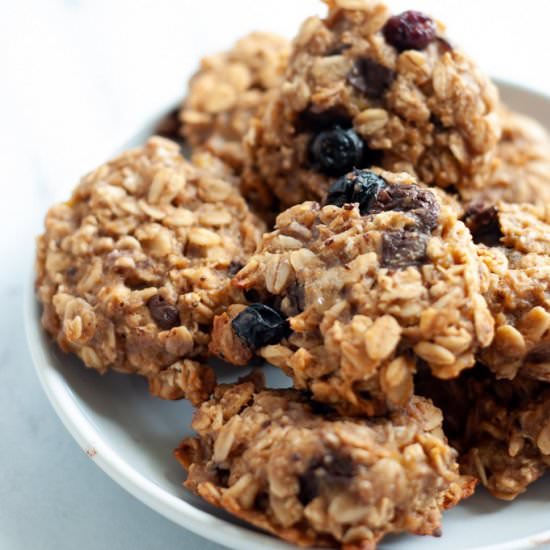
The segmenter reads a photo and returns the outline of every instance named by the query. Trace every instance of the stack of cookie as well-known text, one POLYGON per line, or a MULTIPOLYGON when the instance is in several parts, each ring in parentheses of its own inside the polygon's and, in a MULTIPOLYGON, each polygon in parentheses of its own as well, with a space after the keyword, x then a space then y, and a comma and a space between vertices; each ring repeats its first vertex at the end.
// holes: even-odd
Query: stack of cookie
POLYGON ((175 453, 189 474, 185 485, 208 501, 265 530, 300 545, 371 549, 388 533, 439 534, 442 512, 472 493, 478 480, 498 498, 513 499, 544 473, 550 460, 550 207, 550 138, 537 122, 505 108, 493 83, 446 37, 443 24, 415 10, 393 16, 379 0, 327 0, 328 16, 305 20, 293 42, 256 32, 240 40, 231 51, 204 59, 179 113, 181 135, 192 149, 191 160, 184 160, 178 143, 158 136, 85 175, 68 202, 51 208, 38 247, 38 295, 44 306, 42 323, 63 350, 77 354, 89 368, 140 374, 148 379, 152 394, 167 399, 187 398, 198 408, 192 423, 198 437, 185 439, 175 453), (241 367, 266 362, 281 369, 292 379, 293 390, 265 389, 259 368, 233 385, 217 385, 212 356, 241 367))

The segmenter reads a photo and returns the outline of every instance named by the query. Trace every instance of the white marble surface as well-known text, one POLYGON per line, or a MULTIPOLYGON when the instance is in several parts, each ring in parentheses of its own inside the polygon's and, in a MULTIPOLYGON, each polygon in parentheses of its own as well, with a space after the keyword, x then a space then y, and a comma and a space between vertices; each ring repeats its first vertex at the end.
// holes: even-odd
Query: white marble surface
MULTIPOLYGON (((80 175, 109 156, 155 114, 174 103, 184 90, 185 78, 196 64, 199 55, 225 47, 236 37, 257 27, 290 35, 304 15, 322 9, 316 0, 216 0, 16 0, 0 0, 0 9, 0 265, 0 550, 129 549, 176 548, 212 550, 217 547, 173 525, 133 499, 97 469, 65 431, 44 396, 35 377, 26 346, 22 317, 22 289, 30 276, 34 236, 39 232, 44 212, 50 203, 65 197, 80 175)), ((449 23, 451 35, 479 59, 482 66, 493 74, 550 92, 547 46, 550 5, 542 0, 457 2, 453 0, 418 0, 414 3, 397 0, 390 2, 396 11, 413 7, 431 12, 449 23)))

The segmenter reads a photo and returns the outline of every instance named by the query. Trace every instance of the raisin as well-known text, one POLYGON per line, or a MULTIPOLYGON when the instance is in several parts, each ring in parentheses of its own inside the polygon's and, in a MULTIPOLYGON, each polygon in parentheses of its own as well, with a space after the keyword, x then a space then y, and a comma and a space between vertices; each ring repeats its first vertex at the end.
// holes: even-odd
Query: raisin
POLYGON ((147 306, 153 319, 159 328, 163 330, 168 330, 177 326, 180 325, 180 318, 178 309, 174 306, 166 302, 164 298, 160 295, 156 295, 147 301, 147 306))
POLYGON ((395 71, 369 58, 360 58, 354 64, 347 76, 347 82, 354 88, 363 94, 375 98, 380 98, 393 82, 396 76, 395 71))
POLYGON ((386 181, 380 176, 369 170, 354 170, 352 173, 340 178, 330 186, 326 199, 325 204, 330 204, 342 207, 346 204, 358 203, 361 216, 369 213, 371 209, 371 205, 375 200, 380 191, 387 186, 386 181))
POLYGON ((494 206, 486 206, 480 203, 476 203, 469 206, 465 213, 463 221, 470 230, 472 234, 473 239, 476 244, 484 244, 488 246, 497 246, 503 236, 500 226, 498 216, 498 209, 494 206))
POLYGON ((428 231, 433 230, 437 225, 440 211, 440 207, 434 194, 430 191, 415 185, 396 184, 391 186, 386 186, 377 194, 375 199, 370 206, 370 212, 375 213, 386 211, 398 211, 410 213, 418 219, 418 229, 428 231))
POLYGON ((383 29, 383 33, 386 41, 400 51, 411 49, 418 50, 422 50, 428 46, 436 37, 436 28, 434 20, 425 14, 413 10, 409 10, 390 18, 386 23, 383 29))
POLYGON ((422 265, 426 260, 426 253, 429 237, 426 233, 415 231, 395 230, 385 232, 382 237, 382 257, 381 262, 382 266, 394 269, 402 269, 411 266, 415 266, 422 265))
POLYGON ((239 338, 252 350, 258 349, 267 345, 275 344, 279 342, 290 334, 290 327, 288 321, 279 312, 272 308, 261 303, 257 303, 249 306, 236 316, 231 323, 234 331, 239 338))
POLYGON ((363 142, 356 132, 352 129, 344 129, 337 127, 330 130, 326 130, 314 135, 310 143, 309 152, 311 167, 317 170, 328 176, 340 176, 361 165, 363 156, 364 148, 363 142))
POLYGON ((317 457, 312 460, 306 470, 299 477, 299 498, 302 504, 306 505, 319 495, 322 486, 349 485, 350 480, 356 472, 355 465, 350 457, 337 452, 331 451, 321 458, 317 457))

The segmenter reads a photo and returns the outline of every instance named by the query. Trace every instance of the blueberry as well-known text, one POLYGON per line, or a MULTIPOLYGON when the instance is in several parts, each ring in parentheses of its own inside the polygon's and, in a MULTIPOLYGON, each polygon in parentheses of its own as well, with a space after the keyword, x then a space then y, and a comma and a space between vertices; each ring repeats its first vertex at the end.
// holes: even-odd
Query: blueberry
POLYGON ((387 185, 386 181, 380 176, 369 170, 355 170, 351 173, 338 179, 329 189, 325 203, 340 206, 352 203, 358 203, 361 215, 367 214, 381 189, 385 188, 387 185))
POLYGON ((147 306, 153 319, 159 328, 163 330, 168 330, 176 326, 180 325, 180 318, 178 309, 174 306, 168 303, 159 295, 155 295, 147 302, 147 306))
POLYGON ((290 327, 288 321, 277 311, 270 307, 260 303, 256 303, 249 306, 235 317, 232 322, 232 327, 237 336, 252 350, 258 349, 267 345, 275 344, 279 342, 290 334, 290 327))
POLYGON ((383 33, 386 41, 400 51, 409 50, 407 49, 421 50, 427 47, 436 37, 436 28, 433 19, 421 12, 410 10, 390 18, 386 23, 383 29, 383 33))
POLYGON ((355 167, 360 165, 363 158, 364 146, 363 142, 353 129, 343 129, 337 126, 333 129, 322 131, 313 137, 310 144, 309 151, 311 166, 328 176, 340 176, 348 172, 355 167))

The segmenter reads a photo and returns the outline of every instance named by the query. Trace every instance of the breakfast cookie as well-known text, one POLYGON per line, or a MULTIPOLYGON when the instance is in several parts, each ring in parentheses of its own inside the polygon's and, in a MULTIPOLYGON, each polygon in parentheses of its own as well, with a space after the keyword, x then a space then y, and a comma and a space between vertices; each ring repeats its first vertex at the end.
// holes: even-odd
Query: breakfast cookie
POLYGON ((453 381, 440 381, 429 375, 422 381, 417 381, 417 387, 424 395, 429 395, 444 413, 444 430, 454 448, 460 451, 461 470, 476 477, 495 497, 505 500, 512 500, 525 491, 529 485, 541 477, 550 468, 550 384, 528 379, 520 376, 513 380, 495 380, 494 375, 479 365, 453 381))
POLYGON ((492 167, 497 143, 500 137, 499 102, 496 87, 478 69, 474 63, 444 37, 444 26, 422 13, 410 11, 391 17, 388 8, 379 0, 325 0, 329 7, 327 18, 311 17, 305 21, 294 41, 284 79, 247 137, 245 180, 270 188, 285 206, 290 206, 308 200, 322 200, 331 182, 353 169, 368 167, 374 164, 393 171, 407 171, 429 185, 435 185, 457 191, 482 188, 492 167))
POLYGON ((249 128, 251 120, 266 101, 269 92, 279 83, 285 68, 289 45, 286 39, 269 33, 254 32, 240 39, 230 51, 210 56, 203 59, 199 70, 190 81, 188 94, 180 110, 181 131, 188 144, 193 148, 206 148, 238 170, 242 167, 243 158, 242 139, 249 128))
POLYGON ((464 219, 478 245, 478 253, 483 269, 483 293, 495 322, 495 336, 492 344, 480 353, 479 361, 491 369, 498 378, 512 379, 518 374, 550 382, 550 259, 550 206, 512 205, 500 202, 493 206, 472 205, 467 211, 464 219))
POLYGON ((262 390, 250 382, 218 387, 212 399, 201 406, 191 424, 199 436, 185 439, 175 453, 189 475, 184 485, 209 502, 254 525, 300 546, 342 547, 350 550, 371 549, 386 534, 404 532, 425 535, 440 535, 441 512, 472 493, 475 483, 472 478, 459 476, 455 452, 447 443, 441 428, 442 413, 427 400, 415 397, 406 408, 385 418, 369 419, 345 418, 318 407, 300 392, 293 390, 262 390))
POLYGON ((523 115, 502 109, 501 114, 502 136, 497 146, 494 163, 486 184, 480 189, 475 188, 461 190, 462 197, 465 202, 472 201, 476 202, 491 203, 501 200, 511 203, 550 203, 550 137, 545 129, 535 120, 523 115))
POLYGON ((86 365, 103 373, 109 369, 143 375, 148 379, 152 393, 167 399, 186 397, 196 404, 207 398, 214 384, 212 371, 194 360, 205 358, 213 316, 235 299, 235 289, 228 287, 229 278, 256 248, 264 227, 250 212, 232 182, 184 161, 175 142, 152 137, 144 146, 129 151, 100 167, 83 178, 69 201, 55 206, 47 214, 44 233, 38 240, 36 291, 43 306, 42 324, 63 350, 76 353, 86 365))
POLYGON ((235 364, 244 364, 256 353, 291 376, 296 388, 310 390, 315 399, 332 405, 342 414, 380 414, 405 405, 413 393, 413 375, 419 361, 427 363, 436 377, 451 378, 473 365, 475 353, 492 342, 493 320, 481 294, 480 263, 469 231, 457 217, 457 206, 442 190, 419 187, 408 174, 356 170, 340 179, 330 188, 325 206, 309 201, 293 207, 278 216, 275 231, 265 235, 258 251, 232 281, 233 286, 244 291, 250 305, 233 305, 215 319, 211 347, 212 352, 235 364))

